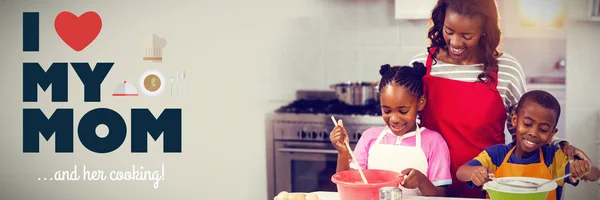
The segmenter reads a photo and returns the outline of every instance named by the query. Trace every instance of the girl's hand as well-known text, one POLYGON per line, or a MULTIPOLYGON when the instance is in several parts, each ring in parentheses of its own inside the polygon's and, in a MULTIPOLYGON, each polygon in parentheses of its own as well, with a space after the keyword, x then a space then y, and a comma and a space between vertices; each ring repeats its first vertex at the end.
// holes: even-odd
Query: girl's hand
POLYGON ((474 185, 478 186, 482 186, 485 183, 491 180, 490 177, 493 177, 493 174, 491 170, 486 167, 480 166, 474 170, 472 175, 471 176, 471 181, 474 185))
POLYGON ((570 163, 570 171, 572 175, 570 178, 571 182, 576 182, 577 180, 578 179, 588 174, 591 170, 591 165, 590 161, 586 160, 575 160, 570 163))
POLYGON ((401 172, 401 176, 407 175, 407 176, 401 183, 402 186, 408 189, 412 189, 419 188, 424 181, 428 181, 428 179, 423 173, 418 170, 411 168, 407 168, 401 172))
POLYGON ((340 153, 347 153, 349 152, 347 148, 346 147, 345 142, 349 142, 348 136, 343 124, 342 120, 338 120, 338 124, 330 133, 330 140, 333 145, 337 150, 340 153))

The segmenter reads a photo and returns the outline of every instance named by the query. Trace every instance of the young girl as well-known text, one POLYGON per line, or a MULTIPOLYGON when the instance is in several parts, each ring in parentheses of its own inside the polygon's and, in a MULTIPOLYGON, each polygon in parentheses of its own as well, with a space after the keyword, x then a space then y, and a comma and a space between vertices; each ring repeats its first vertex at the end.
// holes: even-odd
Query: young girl
MULTIPOLYGON (((436 132, 417 125, 417 112, 424 108, 426 101, 422 79, 426 72, 426 67, 422 63, 414 62, 413 66, 391 67, 387 65, 381 66, 380 73, 382 77, 379 83, 380 101, 383 119, 388 126, 370 128, 363 133, 354 150, 354 154, 360 166, 353 166, 353 168, 361 167, 363 169, 380 169, 393 171, 403 174, 405 178, 400 185, 403 195, 412 196, 445 196, 446 191, 445 187, 453 182, 450 171, 450 157, 448 148, 446 143, 440 134, 436 132)), ((340 119, 337 125, 330 134, 330 140, 338 151, 337 171, 349 170, 351 161, 348 150, 343 143, 348 140, 348 136, 340 119)))

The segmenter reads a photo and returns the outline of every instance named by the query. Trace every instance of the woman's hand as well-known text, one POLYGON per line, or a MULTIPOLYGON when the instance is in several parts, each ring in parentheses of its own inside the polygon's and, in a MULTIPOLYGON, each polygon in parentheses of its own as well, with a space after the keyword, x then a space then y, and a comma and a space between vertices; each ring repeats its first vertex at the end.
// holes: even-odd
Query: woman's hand
POLYGON ((411 189, 415 189, 420 187, 424 181, 427 181, 428 179, 423 173, 418 170, 411 168, 407 168, 401 172, 401 176, 407 175, 402 182, 401 185, 406 188, 411 189))
POLYGON ((563 141, 560 143, 561 149, 568 157, 569 161, 573 161, 575 160, 575 156, 579 157, 580 159, 589 161, 590 160, 589 158, 584 152, 577 148, 571 145, 570 144, 570 143, 566 141, 563 141))
POLYGON ((591 165, 590 161, 586 160, 575 160, 570 163, 570 169, 569 169, 572 175, 570 178, 572 182, 574 182, 584 176, 588 174, 591 170, 591 165))
MULTIPOLYGON (((577 148, 571 145, 570 144, 570 143, 566 141, 563 141, 560 143, 561 149, 567 156, 570 163, 571 169, 570 167, 571 173, 574 175, 569 177, 570 181, 574 183, 575 182, 585 174, 580 174, 580 172, 575 172, 573 167, 575 163, 580 168, 583 162, 578 162, 581 161, 586 161, 588 164, 590 160, 589 158, 584 152, 577 148), (575 160, 575 156, 576 156, 583 160, 575 160), (579 175, 581 176, 576 176, 579 175)), ((588 171, 589 173, 589 168, 588 171)))
POLYGON ((490 177, 493 177, 493 173, 492 172, 489 168, 481 166, 475 168, 472 175, 471 176, 471 181, 474 185, 478 186, 482 186, 482 185, 490 180, 490 177))
POLYGON ((337 150, 340 153, 348 153, 349 151, 346 147, 345 142, 349 142, 348 136, 343 124, 342 120, 338 120, 338 124, 330 133, 330 140, 333 145, 337 150))

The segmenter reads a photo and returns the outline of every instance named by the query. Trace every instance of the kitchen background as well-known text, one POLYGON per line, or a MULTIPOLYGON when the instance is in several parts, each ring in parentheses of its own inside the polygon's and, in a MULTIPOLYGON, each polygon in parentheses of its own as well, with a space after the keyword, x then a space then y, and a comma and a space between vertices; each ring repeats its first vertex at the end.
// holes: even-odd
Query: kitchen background
MULTIPOLYGON (((198 199, 268 199, 267 175, 273 172, 265 154, 269 123, 266 117, 277 109, 294 101, 298 90, 329 90, 329 85, 348 80, 375 81, 379 79, 378 69, 381 64, 407 64, 414 55, 426 48, 427 15, 432 6, 420 6, 434 1, 410 0, 339 0, 171 1, 150 0, 145 3, 134 1, 49 1, 32 0, 0 3, 1 42, 4 46, 1 90, 6 94, 21 94, 21 87, 13 87, 22 81, 21 66, 24 61, 38 61, 45 67, 55 61, 115 61, 116 65, 103 82, 102 103, 82 103, 83 88, 75 72, 70 69, 69 103, 39 103, 34 105, 22 103, 20 98, 3 98, 1 118, 18 120, 3 123, 4 132, 0 137, 3 163, 0 173, 4 181, 0 189, 3 199, 39 199, 89 198, 198 199), (183 154, 152 153, 132 155, 129 151, 129 135, 119 151, 103 155, 88 153, 80 143, 75 143, 76 154, 54 155, 53 139, 40 145, 40 155, 22 154, 22 107, 42 107, 47 114, 60 107, 75 107, 75 123, 88 110, 101 106, 116 109, 127 121, 131 107, 148 107, 156 114, 166 107, 181 107, 183 111, 183 154), (99 168, 127 167, 132 164, 157 166, 165 162, 166 178, 157 191, 145 183, 125 182, 69 182, 49 183, 41 182, 36 179, 59 169, 69 169, 74 164, 87 164, 99 168), (63 9, 79 14, 92 9, 102 16, 103 28, 99 37, 83 52, 75 53, 56 36, 52 24, 54 17, 63 9), (167 90, 159 97, 142 96, 124 99, 111 96, 115 88, 125 80, 138 80, 140 73, 150 68, 158 69, 168 76, 174 75, 176 70, 186 69, 186 96, 170 97, 167 90), (21 53, 21 14, 26 11, 40 11, 40 53, 21 53), (162 63, 143 62, 140 40, 154 33, 167 39, 162 63)), ((560 99, 564 106, 559 135, 588 153, 596 164, 600 164, 600 95, 599 62, 596 47, 600 42, 600 19, 586 17, 592 8, 588 0, 566 0, 567 18, 563 28, 526 28, 519 25, 519 2, 541 5, 553 1, 535 0, 498 0, 504 34, 502 49, 520 60, 529 81, 528 88, 549 90, 560 99), (567 61, 566 68, 554 68, 561 58, 567 61)), ((565 199, 593 199, 599 196, 600 185, 588 183, 566 189, 565 199)), ((553 8, 550 4, 522 11, 541 16, 553 8)), ((149 152, 162 152, 162 145, 148 145, 149 152)), ((40 102, 50 102, 49 92, 39 94, 40 102)), ((155 144, 163 144, 160 138, 155 144)))
MULTIPOLYGON (((294 33, 276 54, 271 69, 270 84, 267 113, 296 100, 297 90, 330 90, 329 85, 345 81, 377 81, 380 77, 378 69, 383 64, 407 65, 414 55, 424 50, 427 42, 428 18, 431 8, 436 1, 386 0, 363 1, 359 0, 343 0, 339 1, 308 1, 304 4, 312 4, 312 15, 294 19, 289 28, 294 33)), ((504 36, 500 48, 518 59, 525 72, 528 90, 538 89, 550 92, 559 99, 562 109, 557 136, 568 140, 574 145, 585 150, 595 163, 600 163, 600 134, 598 130, 600 90, 592 86, 599 83, 591 75, 598 71, 595 63, 599 61, 592 45, 597 43, 600 24, 597 18, 589 19, 585 16, 591 11, 589 1, 498 0, 502 28, 504 36), (520 23, 523 15, 538 19, 529 24, 532 28, 520 23)), ((278 145, 269 145, 267 151, 275 151, 273 163, 268 156, 268 166, 274 165, 274 172, 268 170, 267 174, 274 174, 275 193, 293 188, 301 191, 313 182, 325 182, 328 176, 307 178, 310 170, 317 172, 335 166, 335 155, 320 160, 311 160, 313 165, 307 165, 309 153, 278 153, 291 159, 277 159, 278 145), (281 181, 281 176, 288 177, 281 181)), ((576 188, 566 188, 565 199, 597 199, 599 184, 582 184, 576 188)), ((299 139, 307 131, 309 136, 314 129, 323 129, 315 124, 297 128, 299 139)), ((280 134, 282 124, 268 124, 267 128, 272 125, 275 130, 267 129, 267 133, 280 134)), ((274 140, 271 135, 267 135, 267 141, 274 140)), ((303 120, 289 120, 297 124, 303 120)), ((322 122, 331 124, 326 117, 322 122)), ((325 158, 325 152, 318 155, 325 158)))

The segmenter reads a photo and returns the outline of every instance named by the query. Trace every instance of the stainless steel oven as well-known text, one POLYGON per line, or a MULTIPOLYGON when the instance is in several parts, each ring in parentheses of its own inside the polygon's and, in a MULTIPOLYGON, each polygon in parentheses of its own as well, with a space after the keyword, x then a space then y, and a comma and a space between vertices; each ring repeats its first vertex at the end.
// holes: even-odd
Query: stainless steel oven
POLYGON ((315 191, 336 191, 336 186, 331 182, 330 177, 336 172, 337 158, 337 151, 331 144, 323 143, 291 142, 275 142, 275 169, 276 167, 275 176, 276 181, 275 190, 278 191, 310 192, 315 191))
POLYGON ((351 149, 354 149, 358 140, 366 129, 376 126, 386 125, 380 116, 356 115, 322 114, 292 113, 272 113, 267 115, 266 129, 267 133, 267 170, 268 198, 273 199, 280 191, 294 192, 337 191, 336 185, 331 180, 331 176, 335 174, 337 165, 337 151, 329 141, 329 134, 334 126, 331 120, 332 115, 344 121, 344 125, 349 135, 351 149))

